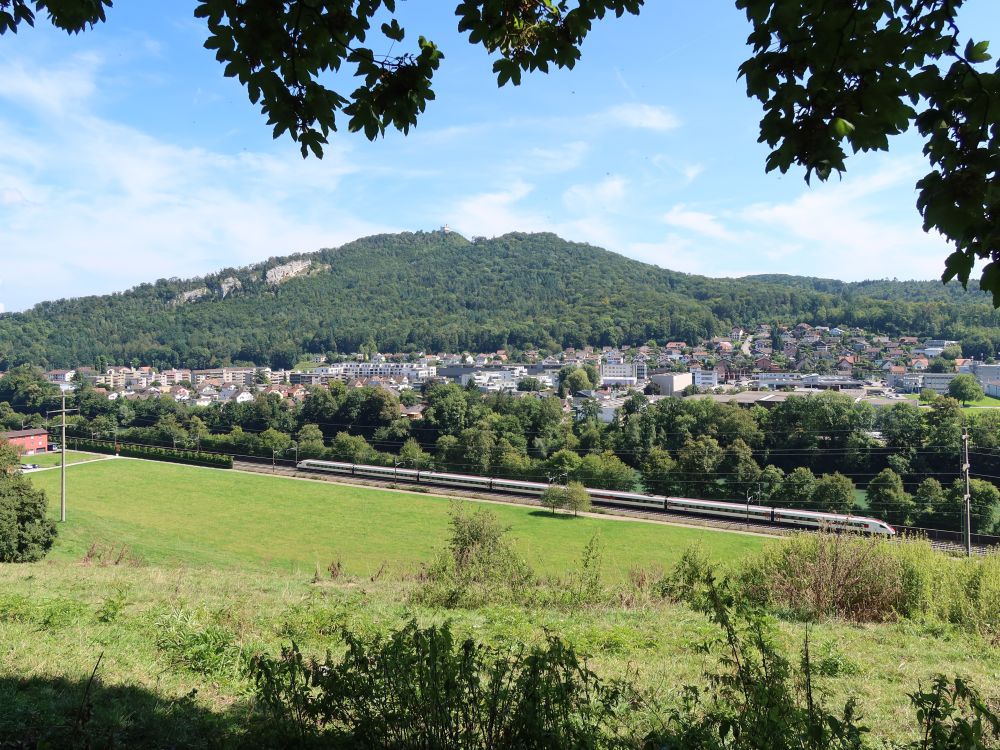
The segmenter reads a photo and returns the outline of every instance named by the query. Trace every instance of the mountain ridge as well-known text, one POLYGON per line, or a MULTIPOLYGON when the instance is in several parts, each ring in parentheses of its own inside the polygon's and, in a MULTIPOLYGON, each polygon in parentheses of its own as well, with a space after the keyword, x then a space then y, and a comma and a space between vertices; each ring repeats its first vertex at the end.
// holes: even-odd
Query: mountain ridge
POLYGON ((235 362, 284 365, 306 352, 352 351, 369 342, 386 351, 414 349, 441 351, 632 344, 671 339, 691 342, 760 322, 856 325, 878 331, 957 337, 979 330, 1000 338, 1000 316, 972 292, 962 297, 937 282, 848 281, 769 275, 718 279, 659 268, 588 244, 568 242, 550 233, 510 233, 491 240, 438 231, 374 235, 334 248, 272 257, 259 263, 226 269, 190 279, 162 279, 112 294, 42 302, 23 312, 0 314, 0 369, 23 362, 55 367, 77 366, 98 360, 198 367, 235 362))

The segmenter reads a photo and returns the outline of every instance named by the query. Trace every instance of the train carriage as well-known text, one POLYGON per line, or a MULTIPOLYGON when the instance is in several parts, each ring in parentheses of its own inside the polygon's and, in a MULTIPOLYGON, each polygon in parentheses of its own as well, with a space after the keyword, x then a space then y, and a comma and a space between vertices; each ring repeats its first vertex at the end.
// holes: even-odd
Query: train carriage
MULTIPOLYGON (((691 498, 667 497, 592 488, 586 490, 594 503, 646 510, 673 511, 722 519, 783 525, 797 528, 860 532, 893 537, 896 533, 892 526, 879 519, 722 501, 691 498)), ((309 459, 298 462, 297 466, 300 470, 344 474, 353 476, 500 492, 507 492, 538 497, 550 486, 545 483, 395 467, 377 466, 309 459)))

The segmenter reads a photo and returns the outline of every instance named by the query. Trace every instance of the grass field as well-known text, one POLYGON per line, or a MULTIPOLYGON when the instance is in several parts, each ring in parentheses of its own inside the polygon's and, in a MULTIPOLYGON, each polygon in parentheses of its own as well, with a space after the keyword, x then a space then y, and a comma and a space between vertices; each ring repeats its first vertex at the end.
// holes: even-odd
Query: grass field
MULTIPOLYGON (((90 674, 101 656, 96 684, 90 694, 94 726, 109 733, 115 746, 219 747, 218 737, 244 725, 252 688, 243 669, 251 653, 275 652, 293 640, 309 655, 338 647, 338 626, 369 634, 395 628, 414 618, 423 624, 451 621, 456 632, 494 644, 537 643, 556 632, 589 657, 589 666, 605 677, 629 675, 641 687, 672 696, 685 684, 699 683, 716 662, 699 648, 718 631, 688 606, 659 601, 617 599, 586 606, 502 606, 444 609, 420 605, 410 595, 420 584, 411 573, 446 543, 450 499, 128 459, 74 465, 68 472, 69 515, 47 560, 32 565, 0 565, 0 744, 27 728, 76 721, 90 674), (92 543, 127 547, 139 557, 110 565, 83 559, 92 543), (346 570, 338 579, 312 579, 316 563, 323 569, 338 557, 346 570), (385 575, 371 577, 386 562, 385 575)), ((866 627, 831 621, 808 627, 813 656, 824 665, 821 689, 833 705, 855 695, 868 725, 881 736, 908 738, 915 723, 906 695, 937 673, 962 674, 1000 701, 1000 647, 948 626, 905 621, 866 627)), ((648 523, 557 516, 522 506, 491 504, 532 566, 565 582, 578 565, 582 548, 596 532, 604 544, 604 581, 624 592, 630 567, 670 566, 690 543, 700 543, 711 557, 732 567, 767 542, 760 537, 648 523)), ((778 620, 778 637, 791 661, 798 660, 806 625, 778 620)), ((32 481, 57 498, 58 471, 31 474, 32 481)))
MULTIPOLYGON (((61 455, 58 451, 49 453, 21 456, 21 464, 36 464, 42 467, 55 467, 60 465, 61 459, 61 455)), ((67 461, 67 465, 84 461, 96 459, 107 458, 102 455, 68 450, 66 454, 67 461)))
MULTIPOLYGON (((964 408, 1000 408, 1000 399, 985 395, 981 399, 963 404, 964 408)), ((919 401, 919 394, 911 393, 903 393, 904 398, 916 401, 919 401)))
POLYGON ((996 408, 1000 407, 1000 399, 990 396, 984 396, 983 398, 976 401, 971 401, 964 405, 967 408, 996 408))
MULTIPOLYGON (((52 556, 57 559, 78 560, 93 541, 128 545, 151 564, 310 571, 339 557, 352 575, 367 575, 385 563, 400 572, 430 560, 446 541, 450 500, 417 493, 392 492, 309 481, 125 459, 80 465, 67 473, 68 523, 60 529, 60 540, 52 556)), ((493 504, 489 506, 509 527, 524 558, 541 573, 562 574, 575 565, 584 546, 595 533, 601 538, 609 571, 624 577, 632 566, 655 565, 670 567, 689 544, 700 541, 715 559, 729 562, 761 547, 762 537, 658 524, 555 515, 529 507, 493 504)), ((31 478, 52 497, 58 497, 59 472, 40 472, 31 478)))

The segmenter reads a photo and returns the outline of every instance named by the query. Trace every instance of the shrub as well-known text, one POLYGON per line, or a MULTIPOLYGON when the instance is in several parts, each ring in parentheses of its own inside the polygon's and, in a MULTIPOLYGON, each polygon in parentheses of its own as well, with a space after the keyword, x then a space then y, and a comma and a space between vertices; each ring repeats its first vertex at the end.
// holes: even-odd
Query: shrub
MULTIPOLYGON (((864 742, 868 729, 861 723, 854 699, 849 697, 841 711, 833 712, 824 706, 822 689, 815 682, 820 675, 850 674, 857 668, 830 654, 814 660, 807 631, 798 665, 794 665, 777 647, 773 626, 756 607, 748 606, 726 580, 718 585, 710 574, 703 582, 705 594, 700 607, 718 627, 721 633, 704 648, 719 655, 719 670, 709 675, 708 688, 686 687, 679 707, 665 709, 660 728, 647 737, 644 747, 695 750, 857 750, 875 745, 864 742)), ((878 746, 900 750, 984 750, 1000 739, 1000 720, 971 685, 960 678, 949 679, 938 674, 929 690, 909 694, 916 713, 920 739, 902 746, 883 741, 878 746)))
POLYGON ((417 598, 425 603, 451 607, 462 605, 467 606, 495 601, 521 602, 528 587, 534 584, 535 577, 531 569, 516 553, 506 535, 509 529, 501 525, 495 514, 484 507, 470 513, 461 502, 454 502, 450 512, 451 534, 447 549, 442 551, 428 569, 426 574, 427 582, 416 594, 417 598))
POLYGON ((9 472, 0 465, 0 562, 32 562, 42 559, 52 547, 57 533, 55 525, 47 516, 47 499, 44 492, 34 487, 27 478, 19 474, 9 472))
POLYGON ((454 637, 448 624, 422 629, 412 622, 387 636, 362 639, 345 629, 346 652, 341 659, 307 660, 293 643, 279 658, 258 655, 250 665, 259 699, 277 721, 302 744, 322 736, 324 746, 441 750, 539 748, 592 748, 608 746, 604 739, 611 734, 618 697, 617 687, 604 685, 568 645, 551 636, 544 646, 497 649, 454 637))
POLYGON ((713 571, 712 565, 704 548, 699 544, 688 546, 684 551, 680 559, 668 575, 664 576, 659 583, 659 593, 661 597, 677 602, 685 602, 695 607, 701 602, 704 591, 705 582, 713 571))
POLYGON ((603 597, 604 593, 601 582, 603 557, 601 544, 599 538, 595 535, 589 540, 582 553, 579 566, 573 577, 573 585, 571 589, 571 597, 574 603, 592 603, 600 601, 603 597))
POLYGON ((103 600, 96 613, 98 621, 102 623, 110 623, 116 621, 124 610, 128 603, 129 591, 127 587, 119 586, 103 600))
POLYGON ((877 622, 893 618, 903 607, 903 579, 901 564, 887 548, 890 543, 867 538, 833 534, 801 534, 769 547, 757 558, 748 562, 746 575, 750 581, 765 581, 766 591, 754 590, 758 597, 762 593, 773 604, 799 617, 810 619, 840 617, 858 622, 877 622))
POLYGON ((175 664, 182 665, 195 672, 206 675, 239 675, 246 665, 242 646, 231 632, 215 622, 204 622, 202 618, 188 612, 176 611, 160 618, 157 622, 158 633, 157 646, 168 655, 175 664))
POLYGON ((1000 554, 971 558, 955 559, 933 550, 926 540, 891 541, 878 538, 829 534, 800 534, 772 545, 746 563, 740 574, 741 594, 754 604, 777 607, 805 619, 838 617, 857 622, 879 622, 898 616, 949 623, 996 639, 1000 634, 1000 554))
POLYGON ((73 447, 79 450, 108 454, 116 454, 121 456, 186 464, 231 469, 233 464, 232 456, 222 454, 202 452, 131 443, 127 444, 117 443, 113 441, 71 438, 73 447))

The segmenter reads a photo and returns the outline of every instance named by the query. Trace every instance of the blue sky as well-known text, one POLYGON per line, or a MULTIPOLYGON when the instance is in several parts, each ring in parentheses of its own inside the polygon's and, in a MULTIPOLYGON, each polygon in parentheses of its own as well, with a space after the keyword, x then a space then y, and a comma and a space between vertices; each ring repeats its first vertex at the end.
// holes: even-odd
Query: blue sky
MULTIPOLYGON (((942 239, 922 233, 913 185, 925 169, 917 138, 898 137, 890 154, 855 156, 844 179, 808 188, 800 174, 764 175, 765 148, 756 143, 760 106, 747 98, 735 71, 746 56, 747 21, 729 2, 665 3, 652 0, 639 18, 608 19, 590 35, 576 70, 527 77, 521 87, 496 88, 488 55, 457 34, 450 3, 400 2, 409 41, 421 33, 437 42, 446 55, 434 87, 437 95, 410 136, 391 134, 373 143, 343 130, 334 136, 324 160, 303 160, 291 140, 272 141, 264 119, 202 44, 206 35, 189 2, 116 2, 106 24, 72 38, 40 23, 0 41, 0 309, 21 310, 43 300, 114 291, 163 277, 189 277, 293 252, 332 247, 370 233, 450 227, 468 236, 546 230, 664 267, 716 276, 788 272, 845 279, 938 277, 948 250, 942 239)), ((962 25, 978 39, 1000 37, 1000 7, 988 0, 969 0, 962 25)))

